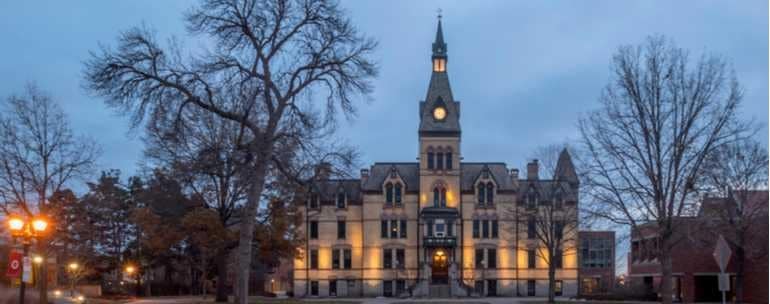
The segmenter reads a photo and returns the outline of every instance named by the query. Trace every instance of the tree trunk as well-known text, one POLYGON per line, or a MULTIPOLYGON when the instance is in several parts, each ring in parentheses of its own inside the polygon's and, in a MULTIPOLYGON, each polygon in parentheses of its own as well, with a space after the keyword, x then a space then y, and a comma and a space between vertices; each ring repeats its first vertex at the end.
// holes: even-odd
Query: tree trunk
POLYGON ((150 276, 150 275, 149 271, 147 274, 147 278, 145 280, 145 296, 147 297, 151 297, 151 288, 152 280, 150 276))
POLYGON ((254 178, 248 194, 247 201, 242 214, 239 235, 237 278, 237 304, 247 304, 249 292, 248 290, 252 256, 252 249, 253 233, 257 212, 263 189, 266 171, 266 167, 265 160, 270 158, 269 152, 261 154, 253 171, 254 178))
POLYGON ((549 289, 548 290, 548 303, 555 303, 555 267, 553 258, 552 254, 551 257, 549 261, 548 270, 549 289))
POLYGON ((201 271, 200 280, 199 284, 201 289, 201 294, 205 300, 207 293, 207 261, 206 256, 202 254, 201 265, 201 271))
POLYGON ((227 284, 226 286, 227 274, 227 256, 226 258, 227 250, 223 249, 217 256, 215 261, 217 268, 217 275, 216 298, 215 302, 228 302, 227 284))
POLYGON ((743 303, 743 292, 744 288, 743 284, 744 278, 745 254, 745 251, 741 245, 736 248, 736 254, 735 258, 736 266, 735 291, 735 298, 737 304, 743 303))
POLYGON ((671 250, 668 245, 666 240, 661 240, 660 254, 659 258, 661 266, 661 273, 662 273, 660 289, 661 299, 662 303, 667 304, 672 304, 672 271, 671 250))

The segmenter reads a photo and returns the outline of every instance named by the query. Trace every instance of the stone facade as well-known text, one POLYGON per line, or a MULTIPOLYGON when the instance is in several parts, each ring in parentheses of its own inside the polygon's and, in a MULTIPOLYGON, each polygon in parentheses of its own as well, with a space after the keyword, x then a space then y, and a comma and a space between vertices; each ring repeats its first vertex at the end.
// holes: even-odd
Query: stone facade
MULTIPOLYGON (((554 174, 561 177, 558 181, 539 178, 536 159, 528 166, 532 172, 521 179, 517 170, 498 162, 471 163, 462 161, 460 117, 460 102, 455 100, 450 87, 447 70, 447 50, 439 21, 432 59, 433 70, 426 98, 418 106, 420 120, 418 162, 390 163, 376 163, 361 172, 360 179, 332 179, 321 173, 316 180, 306 205, 299 207, 305 219, 301 229, 308 238, 294 262, 294 295, 301 297, 332 297, 421 296, 426 297, 483 295, 518 296, 546 296, 548 288, 547 262, 537 257, 534 265, 529 265, 528 254, 540 246, 534 239, 528 239, 526 222, 521 222, 518 214, 526 212, 525 197, 540 197, 540 204, 555 200, 542 192, 546 189, 565 188, 559 198, 566 208, 577 208, 577 178, 568 153, 563 151, 554 174)), ((562 296, 575 296, 578 289, 577 253, 574 241, 565 246, 562 264, 556 271, 557 285, 562 296)))

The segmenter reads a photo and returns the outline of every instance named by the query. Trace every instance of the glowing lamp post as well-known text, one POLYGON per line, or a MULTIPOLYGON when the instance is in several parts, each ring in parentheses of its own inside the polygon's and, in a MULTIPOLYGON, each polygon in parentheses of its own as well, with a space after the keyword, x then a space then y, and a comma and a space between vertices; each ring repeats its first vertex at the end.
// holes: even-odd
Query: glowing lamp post
MULTIPOLYGON (((138 297, 139 294, 139 288, 140 278, 139 276, 137 267, 131 264, 129 264, 124 267, 124 271, 128 278, 134 280, 135 288, 135 292, 138 297), (133 276, 136 274, 136 277, 133 276)), ((125 282, 121 281, 121 285, 125 282)))
MULTIPOLYGON (((23 218, 18 216, 11 216, 8 220, 8 226, 14 241, 20 240, 23 248, 23 258, 28 260, 29 248, 33 241, 41 237, 45 232, 48 226, 48 222, 44 219, 40 217, 34 217, 31 221, 27 221, 23 218)), ((24 303, 26 284, 23 277, 24 269, 24 263, 22 263, 22 276, 20 284, 19 302, 24 303)))
POLYGON ((67 265, 70 275, 70 296, 74 296, 74 290, 77 278, 80 276, 81 265, 76 262, 72 262, 67 265))

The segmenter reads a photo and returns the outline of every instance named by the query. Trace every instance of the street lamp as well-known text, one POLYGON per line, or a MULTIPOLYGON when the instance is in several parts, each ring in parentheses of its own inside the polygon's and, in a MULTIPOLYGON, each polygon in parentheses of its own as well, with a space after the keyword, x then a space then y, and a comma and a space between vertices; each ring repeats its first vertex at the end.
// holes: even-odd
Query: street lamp
POLYGON ((73 261, 74 262, 70 262, 67 266, 69 271, 70 279, 70 296, 74 296, 74 291, 77 281, 83 273, 82 265, 78 263, 73 261))
MULTIPOLYGON (((14 241, 19 240, 21 241, 23 250, 23 258, 27 260, 29 252, 29 248, 33 241, 41 237, 46 230, 48 223, 45 219, 39 216, 33 217, 31 221, 26 221, 22 217, 13 215, 8 218, 8 226, 14 241)), ((20 284, 19 302, 24 303, 26 284, 23 277, 24 268, 23 270, 24 263, 21 264, 22 276, 20 284)))

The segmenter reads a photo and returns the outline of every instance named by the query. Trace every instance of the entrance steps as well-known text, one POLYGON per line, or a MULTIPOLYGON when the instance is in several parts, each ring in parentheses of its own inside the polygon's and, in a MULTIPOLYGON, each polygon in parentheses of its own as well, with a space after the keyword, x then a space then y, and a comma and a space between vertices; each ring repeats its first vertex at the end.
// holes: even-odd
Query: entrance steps
POLYGON ((430 287, 429 294, 431 298, 446 298, 450 297, 450 288, 448 284, 431 284, 430 287))

